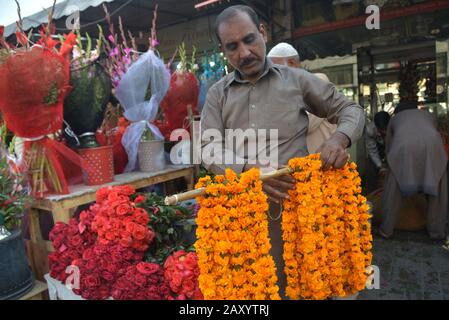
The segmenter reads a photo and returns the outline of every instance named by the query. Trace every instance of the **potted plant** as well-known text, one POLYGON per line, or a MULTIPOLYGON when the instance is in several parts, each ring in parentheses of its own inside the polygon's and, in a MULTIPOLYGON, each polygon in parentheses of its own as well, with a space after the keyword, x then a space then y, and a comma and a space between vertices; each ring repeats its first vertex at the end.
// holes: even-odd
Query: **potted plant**
POLYGON ((12 169, 13 163, 7 154, 6 150, 2 148, 0 153, 0 300, 11 299, 15 299, 25 294, 33 288, 34 280, 29 266, 24 244, 22 239, 21 222, 26 208, 30 202, 29 190, 23 184, 24 181, 22 176, 12 169))

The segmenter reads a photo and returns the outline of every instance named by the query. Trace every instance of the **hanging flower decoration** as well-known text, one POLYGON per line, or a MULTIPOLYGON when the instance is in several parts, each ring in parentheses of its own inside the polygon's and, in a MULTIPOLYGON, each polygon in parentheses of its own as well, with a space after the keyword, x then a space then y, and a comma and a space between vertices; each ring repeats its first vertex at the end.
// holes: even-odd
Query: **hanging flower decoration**
POLYGON ((361 194, 360 180, 355 163, 346 164, 342 169, 322 171, 319 153, 303 158, 297 158, 289 160, 289 165, 294 171, 293 176, 296 180, 296 189, 289 191, 290 199, 284 202, 282 227, 284 246, 285 271, 287 278, 286 295, 292 299, 324 299, 334 296, 344 296, 353 294, 364 289, 367 277, 366 268, 371 264, 372 256, 372 239, 369 220, 368 206, 365 198, 361 194))
POLYGON ((219 175, 212 181, 210 177, 201 178, 196 187, 206 187, 206 195, 197 199, 200 205, 197 220, 197 241, 195 245, 200 272, 199 279, 199 287, 205 299, 232 299, 236 300, 261 299, 279 299, 276 271, 273 259, 269 253, 271 247, 269 238, 267 217, 266 212, 268 208, 267 199, 262 190, 262 183, 259 179, 260 172, 255 168, 244 173, 238 178, 232 170, 228 169, 225 176, 219 175))

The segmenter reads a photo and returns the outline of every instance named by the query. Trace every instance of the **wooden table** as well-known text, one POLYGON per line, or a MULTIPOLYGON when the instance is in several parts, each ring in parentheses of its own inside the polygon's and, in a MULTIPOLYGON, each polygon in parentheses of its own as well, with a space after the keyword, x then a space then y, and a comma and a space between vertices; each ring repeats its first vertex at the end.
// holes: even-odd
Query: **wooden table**
POLYGON ((47 256, 53 249, 50 241, 44 241, 39 222, 39 209, 51 212, 55 223, 59 221, 68 223, 78 206, 94 202, 96 197, 96 191, 101 188, 107 186, 129 185, 137 189, 165 182, 184 177, 187 182, 187 189, 190 190, 194 188, 194 166, 190 165, 180 165, 178 166, 167 166, 165 170, 153 173, 141 172, 133 172, 116 175, 113 182, 104 185, 94 186, 78 185, 69 187, 70 193, 65 195, 53 195, 40 199, 34 201, 30 210, 30 240, 27 244, 28 254, 30 263, 37 279, 44 280, 43 275, 48 272, 48 261, 47 256))

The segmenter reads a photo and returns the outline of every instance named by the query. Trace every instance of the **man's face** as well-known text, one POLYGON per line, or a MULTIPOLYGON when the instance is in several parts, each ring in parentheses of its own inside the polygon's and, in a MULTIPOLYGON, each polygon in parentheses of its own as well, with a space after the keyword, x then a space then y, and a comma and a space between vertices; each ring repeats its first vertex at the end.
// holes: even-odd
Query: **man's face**
POLYGON ((265 29, 262 24, 258 28, 246 13, 240 13, 220 24, 218 31, 221 42, 221 46, 222 50, 232 66, 236 69, 246 78, 254 78, 261 75, 264 69, 266 52, 266 40, 267 38, 265 29))
POLYGON ((286 65, 286 59, 282 57, 270 57, 271 61, 275 64, 282 65, 286 65))

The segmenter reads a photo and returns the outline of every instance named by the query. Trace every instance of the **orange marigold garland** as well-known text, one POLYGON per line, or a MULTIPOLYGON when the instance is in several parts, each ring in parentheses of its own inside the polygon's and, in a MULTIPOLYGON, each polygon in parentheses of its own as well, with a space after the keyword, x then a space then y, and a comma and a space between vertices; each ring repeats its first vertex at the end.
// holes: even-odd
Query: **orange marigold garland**
POLYGON ((268 231, 268 222, 266 212, 268 208, 267 198, 262 189, 262 183, 259 179, 260 173, 256 168, 243 173, 238 178, 232 170, 228 169, 224 176, 216 176, 213 181, 208 177, 200 179, 196 187, 206 187, 206 195, 197 199, 200 205, 197 221, 197 240, 195 244, 200 271, 199 280, 199 285, 205 299, 213 299, 222 300, 227 299, 240 300, 259 299, 279 299, 276 271, 273 259, 269 253, 271 247, 268 231))
POLYGON ((320 157, 317 153, 304 158, 297 158, 289 160, 289 166, 296 171, 292 174, 296 181, 296 189, 289 191, 290 199, 284 202, 283 220, 282 224, 284 247, 285 272, 287 276, 286 295, 293 299, 324 299, 334 296, 344 296, 353 294, 364 289, 366 282, 366 267, 371 264, 372 256, 371 252, 372 244, 368 210, 365 197, 361 196, 360 179, 354 163, 346 164, 342 169, 322 171, 320 157))

